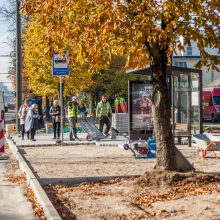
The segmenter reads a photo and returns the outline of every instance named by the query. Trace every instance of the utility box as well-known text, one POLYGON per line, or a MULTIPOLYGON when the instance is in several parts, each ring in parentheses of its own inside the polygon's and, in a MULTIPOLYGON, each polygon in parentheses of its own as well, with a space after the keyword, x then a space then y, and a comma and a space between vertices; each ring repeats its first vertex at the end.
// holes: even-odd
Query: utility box
POLYGON ((116 129, 118 132, 122 134, 123 133, 128 133, 129 125, 129 117, 128 113, 114 113, 112 116, 112 127, 116 129))

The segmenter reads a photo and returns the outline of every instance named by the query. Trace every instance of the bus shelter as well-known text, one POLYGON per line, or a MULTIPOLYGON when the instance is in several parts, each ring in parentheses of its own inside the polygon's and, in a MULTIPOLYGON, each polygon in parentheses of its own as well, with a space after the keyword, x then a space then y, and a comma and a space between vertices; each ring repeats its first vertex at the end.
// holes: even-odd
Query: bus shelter
MULTIPOLYGON (((169 90, 169 103, 171 110, 171 120, 174 138, 180 143, 185 140, 188 139, 189 146, 191 146, 191 139, 192 135, 204 132, 203 131, 202 116, 202 71, 200 70, 186 68, 180 67, 173 67, 169 66, 171 67, 167 67, 167 82, 169 90)), ((146 75, 146 80, 151 80, 151 71, 149 67, 142 69, 128 71, 127 73, 131 74, 135 74, 146 75)), ((138 132, 134 130, 129 133, 135 133, 138 139, 138 132)), ((132 123, 131 119, 129 123, 132 123)), ((130 124, 130 128, 132 127, 130 124)))

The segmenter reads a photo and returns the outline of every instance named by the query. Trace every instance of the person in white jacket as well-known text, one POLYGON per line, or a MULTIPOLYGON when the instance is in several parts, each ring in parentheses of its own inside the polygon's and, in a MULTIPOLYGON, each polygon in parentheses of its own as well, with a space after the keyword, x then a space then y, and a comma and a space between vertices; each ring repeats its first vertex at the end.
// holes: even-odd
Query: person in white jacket
MULTIPOLYGON (((18 112, 18 116, 20 120, 20 128, 21 132, 22 140, 24 140, 25 132, 25 121, 28 111, 30 107, 29 99, 28 101, 27 98, 24 102, 24 103, 20 108, 18 112)), ((27 139, 29 139, 29 130, 27 133, 27 139)))
POLYGON ((32 141, 36 141, 35 138, 36 131, 37 129, 37 125, 39 117, 38 111, 37 107, 38 108, 37 104, 33 104, 29 110, 27 114, 27 116, 25 120, 25 131, 28 132, 28 130, 31 134, 31 139, 32 141))

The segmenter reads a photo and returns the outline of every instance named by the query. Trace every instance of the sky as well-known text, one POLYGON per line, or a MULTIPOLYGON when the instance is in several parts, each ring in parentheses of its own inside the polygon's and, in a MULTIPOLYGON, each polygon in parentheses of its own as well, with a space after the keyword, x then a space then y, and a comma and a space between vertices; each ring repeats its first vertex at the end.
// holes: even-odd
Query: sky
MULTIPOLYGON (((0 15, 0 55, 6 55, 10 54, 11 50, 10 46, 6 43, 8 43, 10 34, 9 34, 8 30, 8 26, 7 22, 3 21, 2 17, 0 15)), ((0 57, 0 73, 6 73, 8 72, 10 59, 9 57, 0 57)), ((0 74, 0 82, 8 82, 11 80, 7 79, 7 75, 4 75, 0 74)), ((0 7, 5 5, 7 2, 7 0, 0 0, 0 7)), ((8 89, 12 89, 12 84, 7 83, 4 85, 6 85, 10 88, 8 89)))

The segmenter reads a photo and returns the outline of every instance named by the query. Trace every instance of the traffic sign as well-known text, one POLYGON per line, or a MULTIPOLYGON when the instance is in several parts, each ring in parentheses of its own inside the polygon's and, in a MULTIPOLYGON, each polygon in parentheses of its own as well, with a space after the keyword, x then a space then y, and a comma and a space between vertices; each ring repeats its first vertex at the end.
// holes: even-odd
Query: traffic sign
POLYGON ((63 56, 57 53, 53 55, 52 60, 52 68, 53 76, 65 76, 69 75, 69 69, 68 60, 68 56, 66 55, 63 56))

